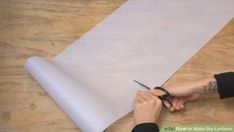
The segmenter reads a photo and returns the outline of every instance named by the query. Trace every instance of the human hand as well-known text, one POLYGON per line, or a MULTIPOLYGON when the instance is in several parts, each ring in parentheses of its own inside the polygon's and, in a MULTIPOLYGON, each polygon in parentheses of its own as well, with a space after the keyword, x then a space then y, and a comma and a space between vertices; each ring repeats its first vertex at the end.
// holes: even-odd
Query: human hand
POLYGON ((135 125, 145 123, 152 123, 156 122, 159 116, 160 112, 161 112, 162 104, 161 100, 158 97, 151 95, 149 92, 139 91, 138 90, 135 101, 134 116, 135 125))
MULTIPOLYGON (((179 110, 183 109, 186 102, 189 101, 193 101, 199 99, 204 93, 204 87, 205 89, 208 83, 216 80, 213 78, 209 78, 207 79, 199 80, 195 81, 191 81, 187 82, 170 84, 164 84, 163 87, 164 88, 169 91, 170 95, 172 96, 170 99, 172 103, 172 107, 169 108, 171 112, 172 111, 179 110)), ((159 90, 152 89, 150 92, 152 95, 159 96, 163 95, 164 93, 159 90)))

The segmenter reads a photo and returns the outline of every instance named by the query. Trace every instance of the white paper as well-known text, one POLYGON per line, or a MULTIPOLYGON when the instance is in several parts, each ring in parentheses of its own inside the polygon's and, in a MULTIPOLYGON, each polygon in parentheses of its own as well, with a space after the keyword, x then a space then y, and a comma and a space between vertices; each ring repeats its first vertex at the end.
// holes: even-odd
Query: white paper
POLYGON ((126 114, 133 109, 133 103, 136 91, 142 88, 134 84, 132 80, 137 80, 146 84, 151 87, 160 86, 220 30, 234 15, 234 0, 129 0, 98 25, 74 43, 63 52, 50 61, 46 61, 39 57, 32 57, 26 62, 26 67, 29 72, 70 117, 82 131, 89 132, 98 132, 102 131, 112 123, 126 114))

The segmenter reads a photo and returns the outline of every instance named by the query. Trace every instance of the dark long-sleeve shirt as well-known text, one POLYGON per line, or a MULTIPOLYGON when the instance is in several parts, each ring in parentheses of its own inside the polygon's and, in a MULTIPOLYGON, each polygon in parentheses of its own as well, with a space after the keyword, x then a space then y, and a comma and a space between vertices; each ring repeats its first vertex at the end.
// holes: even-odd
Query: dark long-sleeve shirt
MULTIPOLYGON (((218 92, 220 96, 220 99, 222 99, 230 97, 234 97, 234 72, 226 72, 228 73, 223 73, 214 75, 215 80, 216 78, 218 88, 218 92)), ((142 123, 144 124, 139 124, 134 127, 132 131, 133 132, 159 132, 159 126, 158 128, 157 124, 153 123, 142 123)))

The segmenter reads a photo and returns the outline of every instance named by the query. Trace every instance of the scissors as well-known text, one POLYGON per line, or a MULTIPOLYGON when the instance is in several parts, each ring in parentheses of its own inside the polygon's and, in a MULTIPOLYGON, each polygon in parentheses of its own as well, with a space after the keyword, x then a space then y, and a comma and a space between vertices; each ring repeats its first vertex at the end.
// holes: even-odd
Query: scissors
MULTIPOLYGON (((162 102, 163 106, 167 108, 168 106, 166 105, 169 105, 169 108, 172 107, 172 102, 169 100, 170 94, 167 90, 161 87, 156 87, 153 89, 157 89, 160 90, 166 94, 163 95, 158 97, 162 102)), ((135 80, 133 80, 133 81, 141 86, 142 86, 147 89, 150 90, 151 90, 151 88, 142 83, 135 80)))

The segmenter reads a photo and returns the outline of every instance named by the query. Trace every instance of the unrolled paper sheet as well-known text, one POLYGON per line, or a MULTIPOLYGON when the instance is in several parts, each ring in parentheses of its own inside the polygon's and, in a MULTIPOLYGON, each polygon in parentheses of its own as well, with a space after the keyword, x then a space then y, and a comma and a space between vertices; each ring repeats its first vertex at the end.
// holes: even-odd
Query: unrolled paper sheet
POLYGON ((142 82, 152 87, 161 85, 205 44, 234 16, 234 0, 129 0, 103 21, 70 46, 63 52, 50 61, 47 61, 39 57, 32 57, 27 60, 26 67, 29 72, 80 128, 86 132, 101 132, 116 120, 120 118, 133 109, 133 103, 135 94, 137 90, 142 89, 132 82, 134 79, 142 82))

